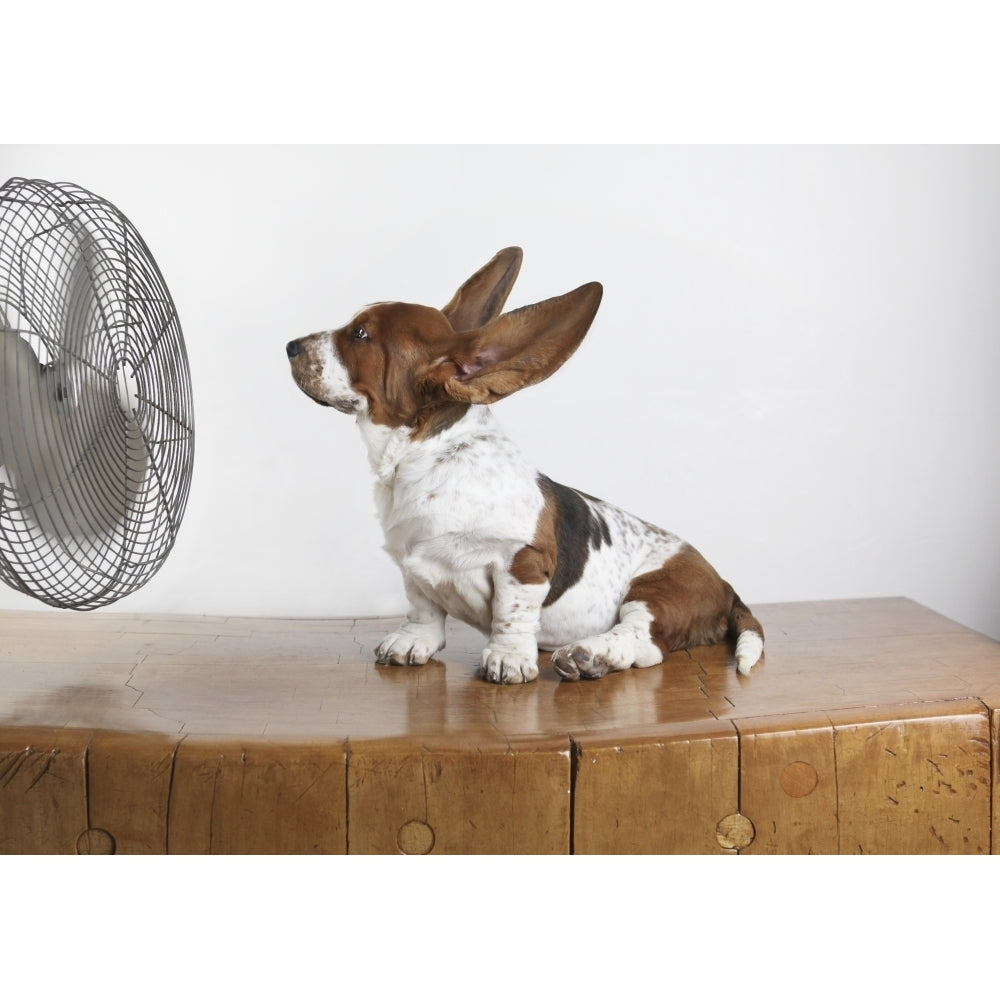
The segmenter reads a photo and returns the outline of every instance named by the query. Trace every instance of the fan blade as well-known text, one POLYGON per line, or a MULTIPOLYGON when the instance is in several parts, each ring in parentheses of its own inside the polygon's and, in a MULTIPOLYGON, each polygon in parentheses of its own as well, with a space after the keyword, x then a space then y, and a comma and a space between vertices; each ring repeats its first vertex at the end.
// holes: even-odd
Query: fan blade
POLYGON ((82 545, 124 530, 127 518, 144 486, 149 462, 148 448, 135 418, 135 399, 128 397, 113 367, 112 350, 94 295, 94 287, 104 266, 95 243, 82 225, 76 231, 76 242, 50 264, 65 291, 61 338, 42 338, 62 348, 50 365, 41 365, 30 343, 12 331, 4 331, 3 366, 4 403, 0 417, 0 451, 18 503, 46 535, 82 545))

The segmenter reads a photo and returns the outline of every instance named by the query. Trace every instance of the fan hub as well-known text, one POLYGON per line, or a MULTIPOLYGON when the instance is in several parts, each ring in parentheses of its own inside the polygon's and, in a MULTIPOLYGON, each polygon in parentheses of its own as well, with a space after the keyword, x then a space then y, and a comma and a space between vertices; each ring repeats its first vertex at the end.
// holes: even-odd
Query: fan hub
POLYGON ((130 366, 128 362, 122 362, 117 371, 117 394, 118 404, 126 418, 132 420, 136 419, 140 404, 139 393, 139 382, 135 371, 130 366))

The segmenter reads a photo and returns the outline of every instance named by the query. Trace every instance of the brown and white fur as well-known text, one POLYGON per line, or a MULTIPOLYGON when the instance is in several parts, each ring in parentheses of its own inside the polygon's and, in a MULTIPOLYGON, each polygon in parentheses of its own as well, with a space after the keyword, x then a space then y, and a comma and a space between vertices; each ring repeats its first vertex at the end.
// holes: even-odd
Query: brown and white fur
POLYGON ((291 341, 286 349, 295 382, 312 400, 356 416, 376 479, 375 496, 388 551, 401 569, 410 606, 405 621, 376 647, 379 663, 424 664, 445 645, 445 619, 449 613, 490 637, 482 654, 482 674, 493 683, 523 683, 538 677, 538 648, 553 650, 551 663, 562 679, 597 678, 609 672, 659 664, 666 653, 734 637, 737 670, 746 675, 762 655, 763 630, 748 608, 696 550, 674 535, 602 501, 555 483, 535 470, 495 422, 488 404, 550 376, 571 356, 590 327, 602 298, 602 286, 592 282, 564 295, 506 313, 501 311, 521 265, 521 249, 508 247, 465 282, 443 310, 397 302, 368 305, 343 327, 291 341))

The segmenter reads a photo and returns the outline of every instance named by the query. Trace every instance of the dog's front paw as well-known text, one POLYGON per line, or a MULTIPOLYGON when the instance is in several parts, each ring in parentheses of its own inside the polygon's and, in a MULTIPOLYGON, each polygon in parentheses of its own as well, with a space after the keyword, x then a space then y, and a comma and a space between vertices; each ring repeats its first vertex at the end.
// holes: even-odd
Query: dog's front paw
POLYGON ((526 683, 534 680, 538 677, 537 647, 534 641, 509 641, 497 642, 494 638, 482 652, 482 673, 485 679, 493 683, 512 684, 526 683))
POLYGON ((424 630, 405 624, 398 630, 388 635, 380 642, 375 651, 376 662, 397 665, 415 665, 424 664, 445 645, 444 638, 438 631, 424 630))

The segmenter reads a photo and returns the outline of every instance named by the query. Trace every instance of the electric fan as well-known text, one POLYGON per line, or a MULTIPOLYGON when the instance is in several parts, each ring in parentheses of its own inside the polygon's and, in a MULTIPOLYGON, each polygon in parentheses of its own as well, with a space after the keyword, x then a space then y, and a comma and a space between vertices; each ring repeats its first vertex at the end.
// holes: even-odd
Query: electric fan
POLYGON ((13 588, 55 607, 87 610, 111 603, 141 587, 157 572, 172 548, 187 502, 193 464, 194 428, 190 378, 182 334, 173 301, 147 246, 127 218, 109 202, 73 184, 13 178, 0 188, 0 577, 13 588))

